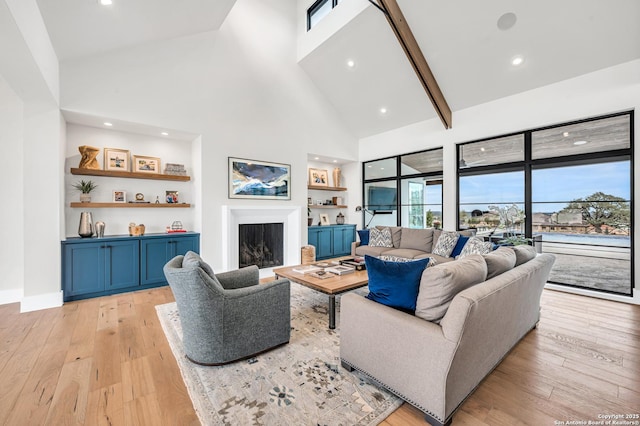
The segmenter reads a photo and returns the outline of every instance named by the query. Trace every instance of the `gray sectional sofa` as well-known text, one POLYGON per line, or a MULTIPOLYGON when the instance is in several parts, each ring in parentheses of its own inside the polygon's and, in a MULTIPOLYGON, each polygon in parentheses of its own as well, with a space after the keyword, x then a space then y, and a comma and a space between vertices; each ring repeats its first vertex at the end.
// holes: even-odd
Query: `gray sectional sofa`
POLYGON ((507 354, 539 321, 540 296, 554 261, 553 254, 537 254, 531 246, 518 246, 513 248, 503 247, 487 255, 474 254, 461 259, 427 268, 422 272, 415 315, 389 307, 353 293, 344 295, 341 300, 340 351, 342 365, 349 370, 357 369, 422 411, 431 425, 449 425, 455 411, 480 383, 501 361, 507 354))
MULTIPOLYGON (((367 245, 363 245, 358 241, 352 243, 351 252, 351 256, 363 256, 367 255, 379 257, 414 259, 419 259, 429 257, 435 259, 437 264, 452 261, 454 257, 445 257, 432 254, 432 248, 436 245, 439 238, 443 231, 436 228, 416 229, 401 227, 388 227, 391 231, 392 241, 393 247, 383 247, 367 245)), ((475 232, 468 230, 463 231, 458 231, 458 234, 469 237, 473 236, 475 232)), ((384 226, 376 226, 377 229, 382 229, 384 226)))

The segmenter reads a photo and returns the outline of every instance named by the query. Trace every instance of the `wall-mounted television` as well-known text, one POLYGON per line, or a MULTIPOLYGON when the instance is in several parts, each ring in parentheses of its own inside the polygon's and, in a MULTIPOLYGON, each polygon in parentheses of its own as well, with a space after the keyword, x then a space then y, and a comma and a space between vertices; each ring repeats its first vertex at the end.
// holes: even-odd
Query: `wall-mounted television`
POLYGON ((368 186, 368 204, 367 208, 373 212, 397 210, 397 192, 396 188, 375 186, 368 186))

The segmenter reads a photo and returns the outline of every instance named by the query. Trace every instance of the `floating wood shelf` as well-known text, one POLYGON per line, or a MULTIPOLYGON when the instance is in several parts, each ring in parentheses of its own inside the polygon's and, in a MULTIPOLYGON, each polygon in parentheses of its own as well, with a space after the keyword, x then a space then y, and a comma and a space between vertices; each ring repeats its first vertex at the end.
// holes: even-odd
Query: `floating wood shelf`
POLYGON ((70 203, 70 208, 190 208, 192 204, 175 203, 177 204, 163 203, 118 203, 106 202, 104 203, 100 202, 96 203, 92 202, 89 203, 74 202, 70 203))
POLYGON ((345 187, 336 187, 320 186, 308 185, 308 189, 311 190, 316 190, 335 191, 345 191, 348 189, 345 187))
POLYGON ((320 209, 335 208, 347 208, 347 206, 345 205, 308 205, 308 207, 313 209, 316 208, 320 209))
POLYGON ((143 179, 157 180, 178 181, 190 181, 190 176, 172 175, 151 173, 137 172, 119 171, 107 170, 91 169, 71 168, 71 174, 76 175, 102 176, 113 177, 143 179))

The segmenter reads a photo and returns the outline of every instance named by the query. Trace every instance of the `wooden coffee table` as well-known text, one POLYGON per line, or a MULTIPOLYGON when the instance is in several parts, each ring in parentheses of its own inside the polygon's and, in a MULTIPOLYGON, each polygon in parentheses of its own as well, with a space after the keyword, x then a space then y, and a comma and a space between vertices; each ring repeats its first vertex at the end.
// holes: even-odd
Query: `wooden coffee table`
MULTIPOLYGON (((293 271, 294 268, 298 268, 300 265, 278 268, 273 270, 277 278, 283 277, 329 296, 329 329, 335 329, 335 301, 336 295, 368 285, 368 276, 366 270, 358 271, 344 275, 337 275, 331 274, 331 278, 322 279, 316 278, 309 275, 293 271)), ((344 258, 332 259, 321 262, 323 263, 329 263, 333 260, 345 259, 350 257, 342 257, 344 258)))

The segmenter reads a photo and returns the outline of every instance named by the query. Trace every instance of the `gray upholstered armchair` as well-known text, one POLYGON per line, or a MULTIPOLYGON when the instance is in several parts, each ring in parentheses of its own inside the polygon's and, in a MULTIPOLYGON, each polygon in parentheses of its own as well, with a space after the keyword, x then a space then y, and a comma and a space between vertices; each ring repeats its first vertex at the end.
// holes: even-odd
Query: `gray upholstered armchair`
POLYGON ((183 331, 183 345, 187 358, 193 362, 204 365, 220 365, 247 358, 288 342, 290 337, 290 283, 286 278, 259 285, 259 273, 256 265, 224 273, 214 274, 211 268, 195 253, 189 252, 184 256, 178 256, 169 261, 164 267, 164 273, 176 299, 183 331))

